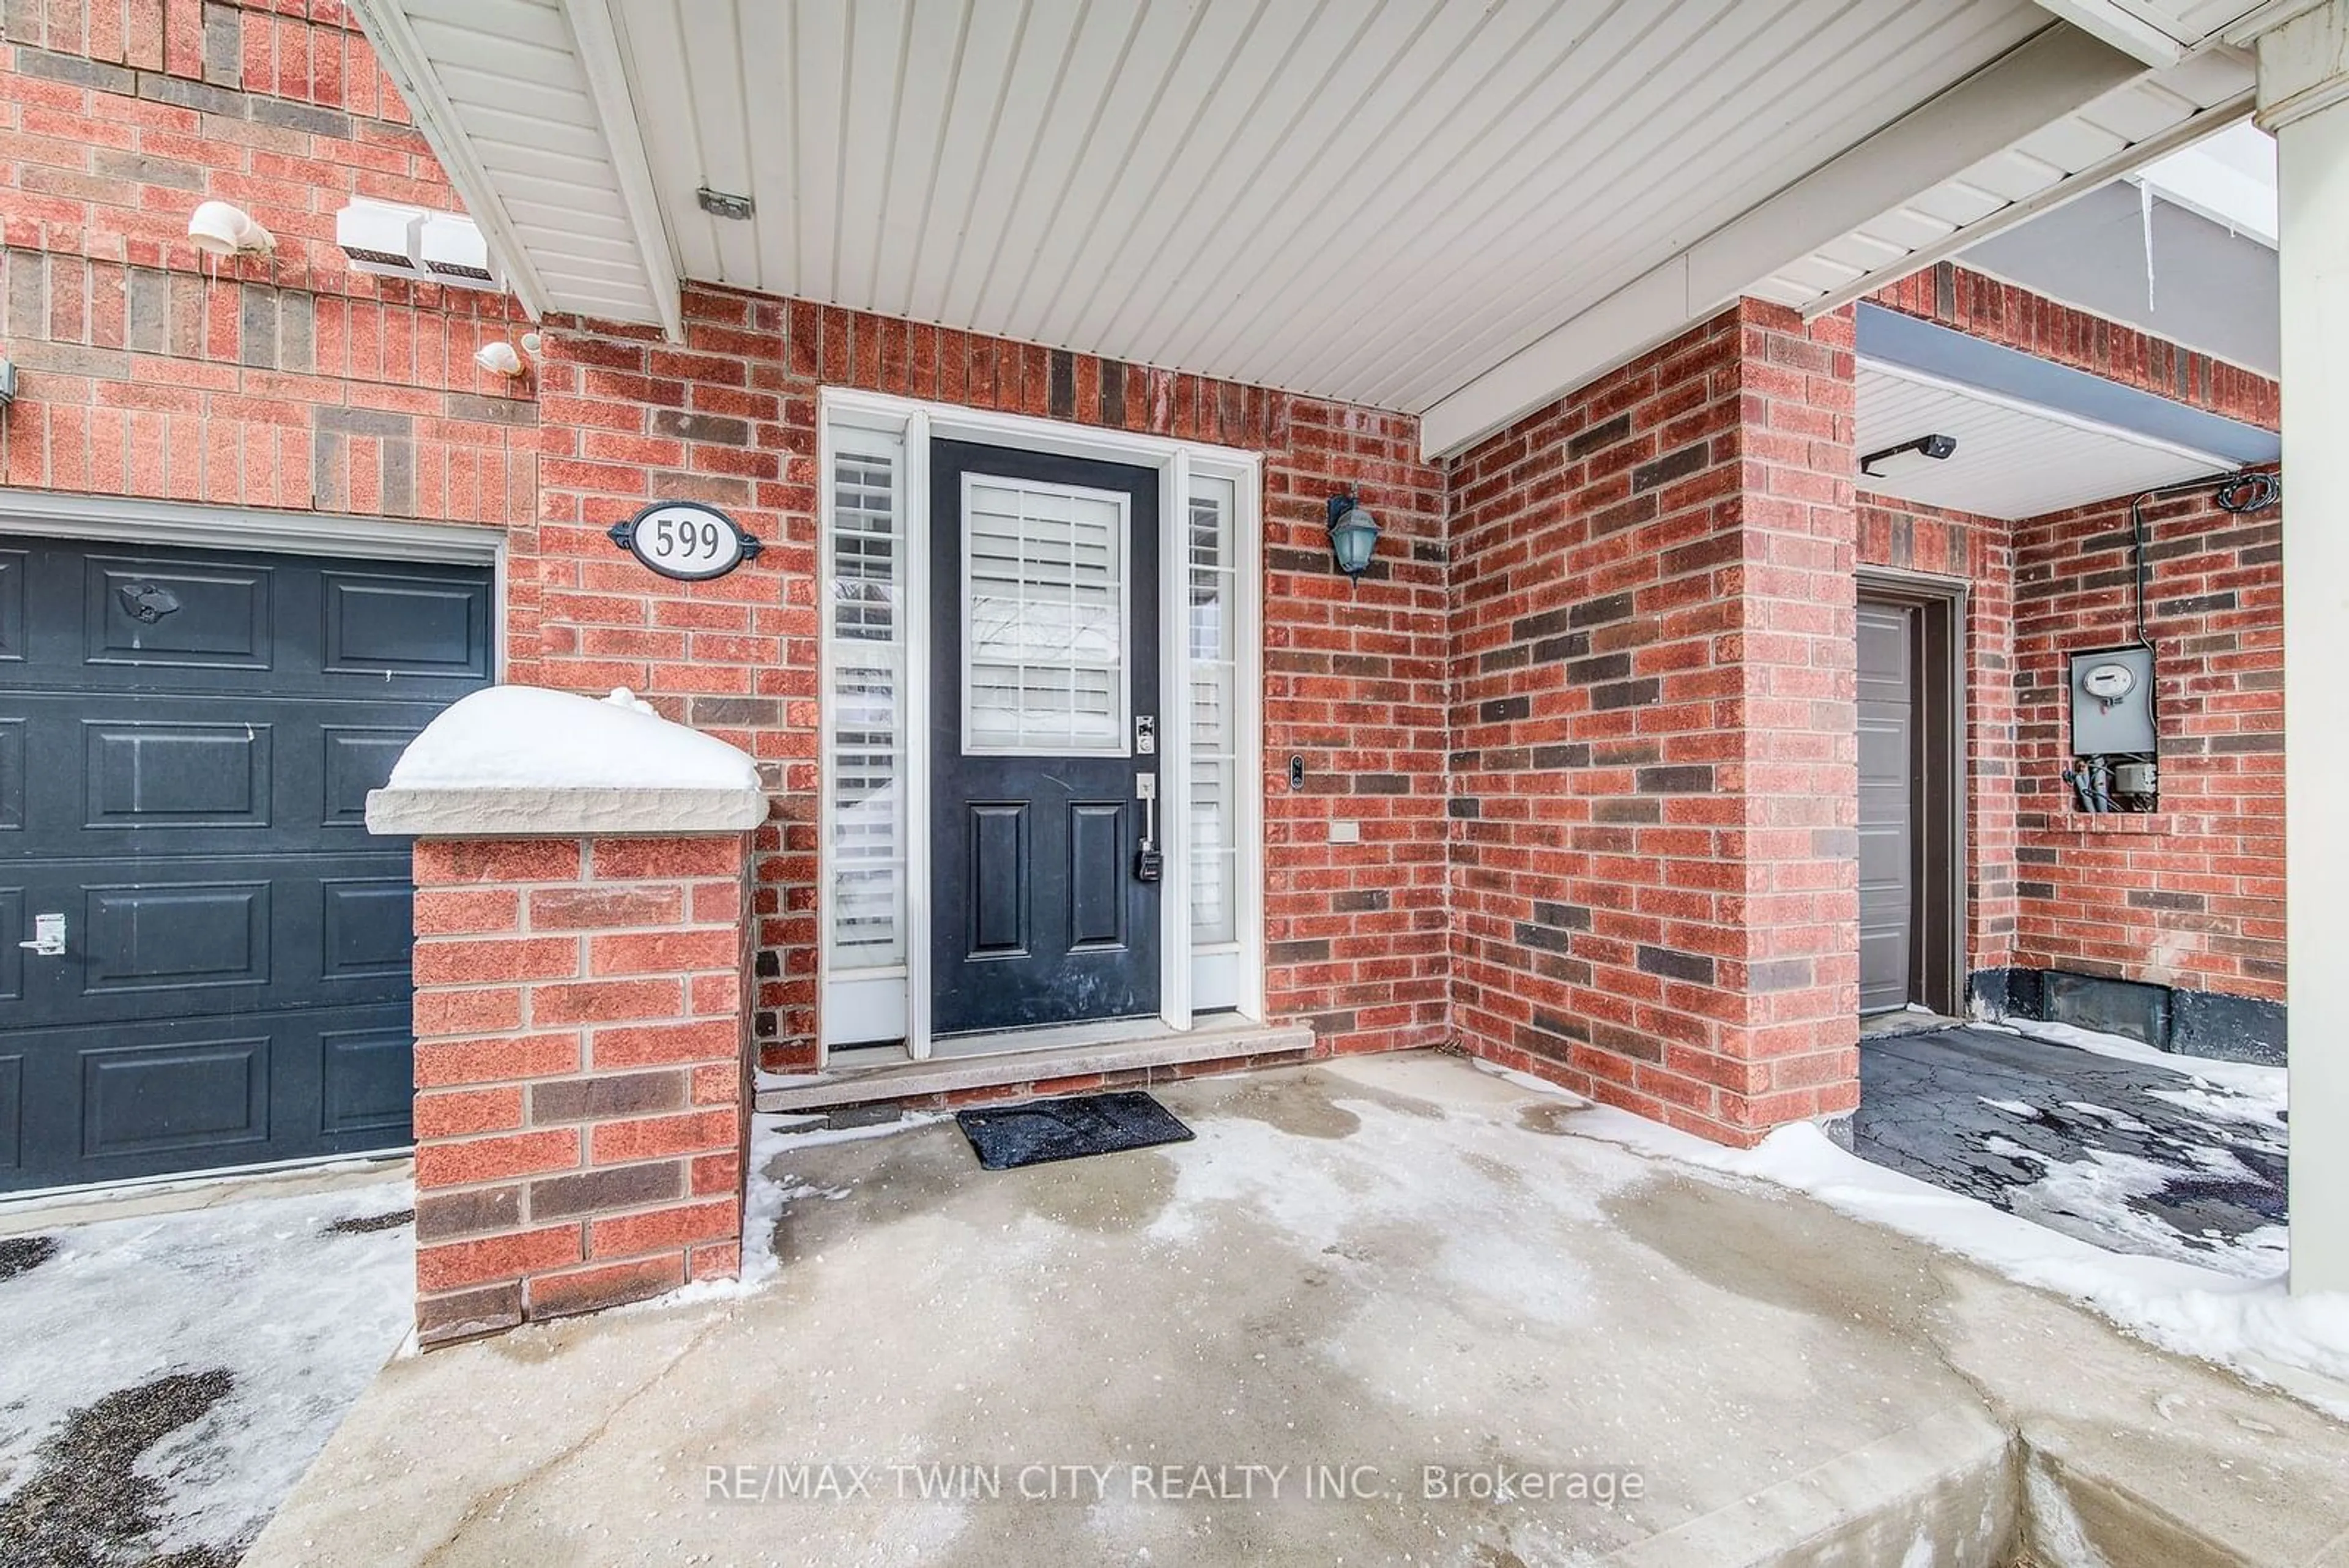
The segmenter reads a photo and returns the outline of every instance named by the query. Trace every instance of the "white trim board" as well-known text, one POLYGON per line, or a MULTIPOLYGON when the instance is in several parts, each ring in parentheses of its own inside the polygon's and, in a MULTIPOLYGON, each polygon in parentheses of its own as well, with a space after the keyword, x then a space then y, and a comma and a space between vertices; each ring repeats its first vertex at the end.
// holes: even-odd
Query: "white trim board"
POLYGON ((101 542, 331 556, 460 565, 497 565, 507 544, 503 528, 312 513, 298 513, 44 491, 0 489, 0 531, 101 542))
POLYGON ((928 840, 929 630, 928 451, 933 439, 961 440, 1152 469, 1160 476, 1160 826, 1166 870, 1162 880, 1161 1025, 1175 1032, 1189 1029, 1200 969, 1237 990, 1215 1002, 1256 1023, 1263 1018, 1261 566, 1262 455, 1248 451, 826 387, 819 391, 818 502, 820 584, 832 580, 833 431, 844 427, 900 433, 905 442, 905 695, 906 837, 905 962, 889 969, 833 972, 825 932, 832 875, 833 621, 827 606, 821 629, 822 754, 819 759, 818 1061, 848 1041, 836 1025, 848 1017, 870 1021, 893 1013, 882 992, 901 987, 907 1055, 927 1061, 931 1052, 929 952, 931 867, 928 840), (1194 473, 1232 481, 1239 752, 1235 794, 1240 941, 1197 952, 1189 940, 1189 699, 1185 649, 1189 483, 1194 473))

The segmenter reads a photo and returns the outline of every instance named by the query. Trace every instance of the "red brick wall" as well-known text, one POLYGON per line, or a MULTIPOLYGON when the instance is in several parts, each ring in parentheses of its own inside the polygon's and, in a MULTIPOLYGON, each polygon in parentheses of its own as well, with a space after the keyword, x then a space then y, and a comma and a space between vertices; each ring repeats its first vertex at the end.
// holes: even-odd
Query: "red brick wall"
POLYGON ((2240 517, 2221 512, 2206 495, 2165 501, 2147 507, 2153 539, 2148 623, 2159 653, 2156 684, 2162 757, 2159 813, 2098 816, 2078 811, 2060 773, 2070 764, 2066 656, 2133 640, 2126 497, 2012 524, 1865 494, 1859 506, 1862 562, 1968 580, 1969 968, 2053 969, 2282 1001, 2283 974, 2281 512, 2240 517))
POLYGON ((1966 955, 1969 970, 2004 968, 2013 962, 2017 826, 2013 525, 2000 520, 1936 508, 1865 492, 1858 498, 1858 547, 1861 565, 1950 579, 1967 584, 1962 636, 1965 690, 1966 955))
POLYGON ((507 529, 509 679, 598 693, 619 683, 754 752, 782 802, 779 820, 760 840, 758 1033, 773 1065, 804 1064, 814 1041, 816 699, 814 392, 820 381, 1248 447, 1267 453, 1267 758, 1307 757, 1309 789, 1267 782, 1268 999, 1281 1016, 1310 1014, 1341 1049, 1430 1043, 1445 1034, 1442 772, 1446 723, 1443 472, 1419 462, 1412 419, 780 300, 696 289, 689 344, 586 322, 550 323, 543 367, 513 383, 473 368, 474 349, 524 325, 506 299, 351 274, 332 242, 333 214, 354 193, 454 209, 440 173, 343 9, 330 0, 237 5, 211 0, 14 0, 0 68, 0 177, 8 250, 0 284, 0 346, 24 370, 20 400, 0 419, 0 472, 12 485, 287 509, 481 522, 507 529), (663 586, 617 555, 601 531, 655 495, 695 496, 725 504, 772 545, 755 565, 716 585, 663 586), (1387 529, 1379 562, 1357 588, 1326 566, 1321 502, 1355 485, 1387 529), (244 205, 278 236, 271 259, 205 263, 184 238, 187 213, 207 197, 244 205), (1363 823, 1360 846, 1330 846, 1326 823, 1342 815, 1363 823))
POLYGON ((2199 495, 2150 504, 2148 630, 2157 649, 2156 699, 2161 755, 2158 815, 2096 816, 2077 811, 2059 774, 2070 760, 2066 654, 2133 640, 2126 497, 2014 525, 2016 707, 2020 777, 2015 963, 2282 1001, 2284 975, 2282 509, 2237 517, 2199 495))
POLYGON ((1945 261, 1889 286, 1871 296, 1871 302, 2116 381, 2271 430, 2281 429, 2280 386, 2265 377, 1945 261))
POLYGON ((760 962, 756 1030, 769 1067, 812 1062, 817 942, 816 439, 818 387, 848 387, 1253 449, 1267 454, 1265 625, 1268 994, 1277 1017, 1309 1016, 1340 1050, 1432 1044, 1445 1038, 1444 769, 1446 610, 1442 471, 1419 462, 1412 419, 807 304, 697 287, 687 294, 688 344, 576 321, 551 324, 540 381, 541 527, 514 536, 513 678, 592 693, 627 684, 668 715, 724 736, 759 758, 778 794, 779 816, 759 837, 760 962), (700 498, 724 506, 771 546, 746 569, 709 585, 659 581, 616 552, 602 531, 657 496, 700 498), (1325 498, 1353 485, 1384 527, 1377 562, 1357 587, 1334 572, 1324 540, 1325 498), (1340 816, 1362 822, 1361 845, 1330 845, 1327 822, 1340 816), (1284 776, 1290 754, 1307 758, 1309 787, 1292 795, 1284 776))
POLYGON ((474 349, 520 319, 503 297, 354 275, 333 243, 334 214, 354 193, 455 209, 437 167, 340 7, 326 0, 284 14, 212 0, 10 0, 0 73, 0 231, 7 245, 0 287, 0 348, 22 370, 19 400, 0 416, 0 474, 10 486, 499 524, 529 520, 535 509, 532 403, 470 361, 474 349), (277 236, 273 258, 206 263, 185 238, 187 213, 213 197, 246 206, 277 236))
POLYGON ((682 838, 422 841, 416 847, 417 1217, 419 1334, 427 1345, 651 1295, 692 1280, 738 1272, 750 1098, 743 1002, 748 980, 748 848, 740 835, 682 838))
POLYGON ((1856 1105, 1853 361, 1848 312, 1806 326, 1794 314, 1749 301, 1481 443, 1454 464, 1454 1019, 1464 1044, 1619 1105, 1727 1141, 1748 1142, 1774 1124, 1856 1105))

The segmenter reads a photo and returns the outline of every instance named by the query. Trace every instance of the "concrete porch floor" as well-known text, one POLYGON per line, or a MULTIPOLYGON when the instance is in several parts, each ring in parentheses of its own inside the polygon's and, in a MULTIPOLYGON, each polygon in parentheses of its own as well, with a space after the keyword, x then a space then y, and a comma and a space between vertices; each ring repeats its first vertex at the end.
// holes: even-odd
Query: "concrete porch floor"
POLYGON ((1413 1054, 1172 1085, 1157 1093, 1198 1132, 1194 1143, 1000 1174, 982 1173, 952 1122, 786 1150, 774 1160, 792 1194, 774 1235, 781 1273, 755 1293, 540 1327, 392 1365, 370 1389, 244 1563, 2349 1563, 2349 1428, 2220 1371, 2130 1342, 2085 1312, 1786 1191, 1713 1176, 1576 1133, 1578 1108, 1443 1055, 1413 1054), (1423 1469, 1561 1472, 1557 1490, 1615 1486, 1615 1501, 1429 1497, 1423 1469), (921 1501, 916 1465, 998 1477, 1001 1501, 921 1501), (830 1465, 846 1498, 777 1499, 778 1467, 830 1465), (1312 1465, 1345 1471, 1347 1497, 1302 1496, 1312 1465), (764 1501, 710 1496, 714 1467, 764 1501), (1061 1499, 1019 1500, 1052 1466, 1061 1499), (1278 1499, 1247 1466, 1288 1467, 1278 1499))

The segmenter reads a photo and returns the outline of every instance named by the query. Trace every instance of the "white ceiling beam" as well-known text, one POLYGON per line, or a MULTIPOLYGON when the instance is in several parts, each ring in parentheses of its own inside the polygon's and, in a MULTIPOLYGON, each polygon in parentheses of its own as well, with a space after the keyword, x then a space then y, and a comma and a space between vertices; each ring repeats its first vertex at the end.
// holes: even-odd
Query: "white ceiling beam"
POLYGON ((626 53, 617 20, 608 0, 560 0, 577 48, 580 66, 586 78, 647 280, 666 336, 673 344, 685 341, 681 305, 681 267, 658 201, 626 62, 626 53))
POLYGON ((1871 220, 2146 73, 2142 62, 2073 27, 2056 25, 1830 161, 1420 412, 1423 452, 1431 457, 1456 452, 1533 410, 1662 342, 1726 305, 1749 287, 1871 220))
POLYGON ((1806 318, 1816 317, 1921 271, 1992 237, 2087 194, 2112 182, 2251 116, 2256 93, 2247 90, 2022 199, 1937 241, 1908 253, 1899 263, 1870 273, 1802 306, 1806 318))
POLYGON ((415 122, 470 216, 481 231, 512 290, 532 321, 539 320, 550 310, 550 295, 488 172, 479 161, 404 7, 395 0, 347 0, 371 48, 411 111, 415 122))
POLYGON ((2114 0, 2036 0, 2043 9, 2154 68, 2162 69, 2177 64, 2188 51, 2187 45, 2114 0))

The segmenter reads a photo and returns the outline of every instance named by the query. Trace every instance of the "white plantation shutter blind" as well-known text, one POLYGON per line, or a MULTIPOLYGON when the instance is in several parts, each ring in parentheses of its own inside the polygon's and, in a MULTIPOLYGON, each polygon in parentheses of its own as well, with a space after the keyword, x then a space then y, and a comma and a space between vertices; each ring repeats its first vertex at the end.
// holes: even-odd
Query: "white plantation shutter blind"
POLYGON ((972 752, 1049 754, 1125 753, 1126 500, 1107 493, 972 474, 965 478, 962 523, 964 607, 963 727, 965 747, 972 752))
POLYGON ((1237 490, 1232 480, 1194 476, 1186 522, 1188 721, 1191 728, 1190 893, 1194 946, 1232 942, 1237 939, 1237 886, 1239 854, 1237 833, 1238 655, 1235 635, 1238 589, 1234 519, 1237 490))
POLYGON ((856 428, 834 431, 830 576, 824 592, 832 629, 831 884, 826 906, 830 966, 836 971, 894 966, 905 961, 905 462, 902 439, 856 428))

